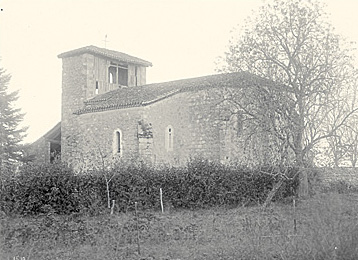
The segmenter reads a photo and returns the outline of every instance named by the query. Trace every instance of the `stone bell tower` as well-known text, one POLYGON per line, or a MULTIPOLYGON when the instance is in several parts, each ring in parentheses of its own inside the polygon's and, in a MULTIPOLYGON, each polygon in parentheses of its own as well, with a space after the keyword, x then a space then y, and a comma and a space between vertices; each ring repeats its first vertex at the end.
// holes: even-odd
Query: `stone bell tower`
POLYGON ((60 54, 58 57, 62 59, 62 103, 61 136, 61 148, 62 160, 69 162, 76 152, 77 139, 81 133, 77 133, 78 125, 78 115, 74 114, 77 110, 81 109, 86 101, 94 97, 119 88, 134 87, 146 84, 146 67, 153 65, 150 62, 131 56, 127 54, 94 46, 88 46, 60 54))

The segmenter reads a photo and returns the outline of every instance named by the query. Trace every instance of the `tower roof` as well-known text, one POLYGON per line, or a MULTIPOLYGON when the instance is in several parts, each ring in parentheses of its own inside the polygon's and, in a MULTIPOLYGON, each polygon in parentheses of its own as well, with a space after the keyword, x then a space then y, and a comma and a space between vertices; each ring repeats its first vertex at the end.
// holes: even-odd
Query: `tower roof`
POLYGON ((152 63, 136 57, 120 52, 103 48, 96 47, 96 46, 91 45, 84 47, 80 48, 66 52, 62 53, 58 55, 58 58, 63 58, 80 55, 80 54, 87 53, 98 55, 108 58, 128 63, 136 64, 148 67, 148 66, 152 66, 152 63))

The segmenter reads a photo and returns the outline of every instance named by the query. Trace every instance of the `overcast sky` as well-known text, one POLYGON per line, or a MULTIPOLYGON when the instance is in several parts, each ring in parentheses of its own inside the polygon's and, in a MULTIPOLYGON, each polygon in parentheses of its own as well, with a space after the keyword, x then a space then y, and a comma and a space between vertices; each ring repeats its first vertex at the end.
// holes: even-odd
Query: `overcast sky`
MULTIPOLYGON (((90 45, 104 47, 104 39, 107 34, 107 48, 123 52, 152 62, 154 66, 147 69, 147 83, 159 82, 206 75, 215 74, 215 60, 225 52, 230 36, 230 31, 239 24, 243 24, 244 20, 255 9, 263 3, 258 0, 201 0, 174 1, 134 0, 127 1, 117 0, 108 1, 96 0, 0 0, 0 55, 1 59, 0 66, 6 69, 12 76, 9 90, 20 90, 20 98, 16 105, 26 113, 24 124, 30 126, 25 142, 33 142, 61 120, 61 59, 56 58, 59 53, 90 45)), ((327 0, 327 10, 331 15, 331 21, 337 32, 353 41, 358 42, 358 0, 327 0)))

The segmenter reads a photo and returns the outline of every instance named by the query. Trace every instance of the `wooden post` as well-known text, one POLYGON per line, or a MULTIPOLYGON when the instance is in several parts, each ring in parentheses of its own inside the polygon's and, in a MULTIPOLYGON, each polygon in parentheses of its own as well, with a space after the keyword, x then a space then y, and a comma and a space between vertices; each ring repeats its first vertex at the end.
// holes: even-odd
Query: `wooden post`
POLYGON ((109 185, 109 181, 108 181, 106 176, 105 175, 106 186, 107 200, 107 205, 109 209, 111 208, 110 203, 110 198, 109 185))
POLYGON ((139 227, 138 222, 139 222, 137 210, 137 202, 135 202, 135 211, 136 221, 137 237, 137 244, 138 252, 139 256, 141 254, 140 251, 140 242, 139 231, 139 227))
POLYGON ((296 201, 294 196, 293 200, 293 204, 294 218, 294 233, 298 232, 297 231, 296 218, 296 201))
POLYGON ((112 215, 114 211, 115 201, 116 200, 112 200, 111 214, 110 212, 111 216, 112 215))
POLYGON ((162 188, 160 188, 160 196, 161 210, 163 214, 164 212, 163 202, 162 193, 162 188))

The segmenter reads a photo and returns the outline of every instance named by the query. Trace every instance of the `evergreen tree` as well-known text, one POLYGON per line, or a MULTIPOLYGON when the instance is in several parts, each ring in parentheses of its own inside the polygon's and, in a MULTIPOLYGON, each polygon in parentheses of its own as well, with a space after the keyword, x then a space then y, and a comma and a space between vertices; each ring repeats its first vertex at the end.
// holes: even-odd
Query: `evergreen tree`
POLYGON ((3 68, 0 68, 0 173, 3 173, 11 169, 15 162, 17 162, 21 155, 20 147, 20 143, 25 135, 26 128, 19 128, 19 124, 23 119, 24 114, 20 113, 20 109, 14 107, 13 103, 18 99, 18 91, 8 93, 8 87, 11 79, 11 75, 7 74, 3 68))

